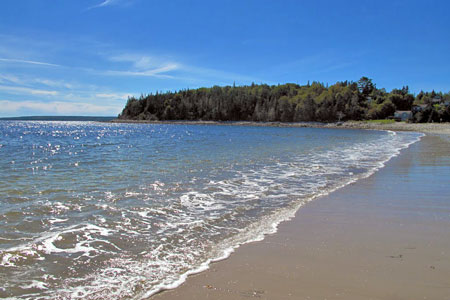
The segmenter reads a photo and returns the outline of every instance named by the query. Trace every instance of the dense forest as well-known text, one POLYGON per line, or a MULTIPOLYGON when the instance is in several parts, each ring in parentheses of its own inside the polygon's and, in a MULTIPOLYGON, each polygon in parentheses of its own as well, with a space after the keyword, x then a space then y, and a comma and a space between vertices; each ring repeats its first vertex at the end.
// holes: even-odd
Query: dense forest
POLYGON ((410 93, 408 86, 388 92, 384 88, 378 89, 371 79, 363 77, 357 82, 339 82, 330 86, 317 82, 301 86, 297 84, 287 84, 270 86, 265 84, 253 84, 249 86, 232 86, 191 89, 181 90, 177 92, 169 92, 144 95, 138 98, 130 97, 118 119, 137 120, 199 120, 230 121, 254 121, 305 122, 309 121, 332 122, 350 120, 364 120, 393 118, 396 111, 412 111, 411 122, 450 122, 450 92, 445 94, 441 92, 421 92, 415 96, 410 93))

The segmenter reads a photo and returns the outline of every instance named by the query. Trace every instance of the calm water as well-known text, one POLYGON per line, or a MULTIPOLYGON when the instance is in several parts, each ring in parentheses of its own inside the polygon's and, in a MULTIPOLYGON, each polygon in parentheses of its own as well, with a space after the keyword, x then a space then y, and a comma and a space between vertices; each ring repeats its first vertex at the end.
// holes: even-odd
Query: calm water
POLYGON ((278 223, 290 218, 301 205, 316 197, 371 174, 402 149, 420 138, 420 134, 349 130, 223 126, 109 124, 83 122, 3 122, 0 127, 0 298, 27 299, 142 299, 162 289, 178 286, 188 274, 206 269, 210 261, 227 257, 239 244, 263 238, 264 234, 275 232, 278 223))

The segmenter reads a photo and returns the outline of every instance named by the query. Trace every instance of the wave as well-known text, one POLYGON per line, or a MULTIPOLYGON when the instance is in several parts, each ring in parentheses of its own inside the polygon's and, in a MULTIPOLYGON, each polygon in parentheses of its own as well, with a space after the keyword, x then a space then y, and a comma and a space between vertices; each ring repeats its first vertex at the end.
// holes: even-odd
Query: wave
POLYGON ((27 299, 39 294, 39 299, 102 299, 119 298, 145 299, 163 290, 175 288, 185 281, 188 276, 206 270, 212 262, 225 259, 241 245, 264 239, 265 235, 276 233, 279 223, 291 219, 304 204, 372 174, 381 168, 392 158, 421 138, 421 134, 388 132, 360 142, 328 144, 324 148, 316 147, 314 151, 267 157, 263 160, 253 159, 221 168, 211 167, 204 177, 191 176, 189 182, 164 182, 159 179, 132 189, 105 191, 101 201, 97 198, 84 196, 82 205, 75 206, 79 211, 81 223, 68 225, 74 220, 69 214, 73 209, 61 209, 61 202, 43 202, 49 212, 59 208, 60 215, 43 220, 48 226, 48 231, 23 244, 0 251, 0 268, 13 269, 33 268, 36 261, 49 262, 58 261, 69 267, 68 274, 60 278, 55 274, 33 276, 21 283, 22 295, 16 299, 27 299))
MULTIPOLYGON (((398 145, 392 149, 392 153, 383 160, 381 160, 374 166, 365 172, 329 188, 323 190, 308 198, 297 201, 289 208, 280 210, 269 217, 251 225, 242 233, 230 239, 224 241, 218 245, 218 249, 223 249, 221 254, 206 261, 200 266, 192 269, 180 275, 177 279, 170 283, 161 283, 145 293, 136 297, 136 299, 146 299, 162 291, 176 288, 186 281, 187 277, 208 270, 211 263, 227 259, 236 249, 245 244, 262 241, 266 235, 274 234, 278 231, 278 226, 283 222, 291 220, 303 205, 313 200, 327 195, 337 190, 355 182, 361 179, 368 178, 380 169, 384 167, 387 162, 400 154, 400 151, 419 141, 425 134, 414 134, 415 138, 398 145)), ((398 135, 392 131, 387 131, 392 136, 398 135)))

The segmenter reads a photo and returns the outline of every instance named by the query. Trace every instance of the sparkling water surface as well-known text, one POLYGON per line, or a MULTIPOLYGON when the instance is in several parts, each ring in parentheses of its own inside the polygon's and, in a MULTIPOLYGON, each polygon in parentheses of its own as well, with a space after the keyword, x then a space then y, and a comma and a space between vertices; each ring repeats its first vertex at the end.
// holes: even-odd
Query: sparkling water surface
POLYGON ((403 148, 420 139, 420 134, 373 131, 237 126, 191 125, 119 124, 87 122, 40 122, 0 121, 0 298, 23 299, 143 299, 163 289, 178 286, 188 274, 205 269, 211 261, 226 257, 238 245, 263 238, 264 234, 273 233, 280 222, 290 218, 302 204, 363 177, 369 176, 403 148))

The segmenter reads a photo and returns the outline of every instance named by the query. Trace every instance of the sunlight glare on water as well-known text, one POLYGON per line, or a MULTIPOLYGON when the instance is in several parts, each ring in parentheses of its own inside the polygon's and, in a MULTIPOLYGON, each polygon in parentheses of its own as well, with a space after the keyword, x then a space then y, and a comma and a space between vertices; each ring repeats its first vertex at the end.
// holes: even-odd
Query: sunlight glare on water
POLYGON ((225 257, 237 246, 248 241, 262 239, 264 234, 273 233, 280 222, 291 217, 302 204, 316 197, 371 174, 402 149, 421 138, 419 134, 370 131, 237 126, 112 124, 87 122, 31 122, 1 121, 0 126, 0 207, 2 212, 0 219, 0 297, 22 299, 140 299, 163 289, 181 284, 187 274, 205 269, 211 260, 225 257))

